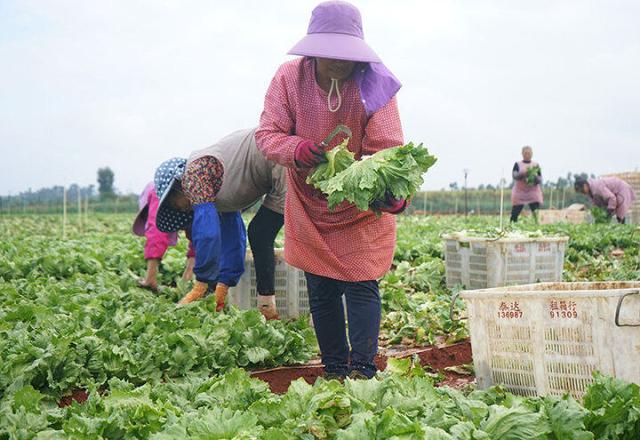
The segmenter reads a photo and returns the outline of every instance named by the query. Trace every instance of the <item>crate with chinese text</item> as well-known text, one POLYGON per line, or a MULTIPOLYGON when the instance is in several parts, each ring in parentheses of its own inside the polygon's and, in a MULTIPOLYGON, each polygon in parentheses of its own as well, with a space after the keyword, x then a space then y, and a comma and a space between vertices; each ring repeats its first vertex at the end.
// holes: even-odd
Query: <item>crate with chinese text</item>
POLYGON ((514 393, 528 396, 569 393, 579 399, 592 381, 592 373, 596 371, 640 384, 640 281, 626 282, 568 283, 544 283, 468 291, 462 292, 460 296, 466 301, 476 377, 480 389, 501 384, 514 393))

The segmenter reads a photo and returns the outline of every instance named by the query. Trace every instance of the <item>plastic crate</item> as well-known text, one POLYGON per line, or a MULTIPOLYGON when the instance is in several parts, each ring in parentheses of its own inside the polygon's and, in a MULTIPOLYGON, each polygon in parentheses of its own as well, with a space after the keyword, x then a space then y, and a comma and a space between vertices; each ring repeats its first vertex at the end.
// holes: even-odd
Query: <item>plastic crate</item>
POLYGON ((462 284, 469 289, 476 289, 542 282, 561 281, 564 256, 568 237, 515 238, 492 239, 473 237, 466 237, 460 238, 450 235, 444 237, 446 282, 448 287, 452 287, 458 284, 462 284))
POLYGON ((581 210, 577 208, 573 209, 571 207, 560 210, 552 209, 538 210, 538 220, 540 224, 566 223, 575 224, 590 223, 592 220, 590 212, 585 210, 584 205, 577 205, 582 206, 581 210))
POLYGON ((579 399, 593 380, 592 373, 596 371, 640 384, 640 281, 627 282, 567 283, 542 283, 462 292, 460 296, 466 301, 476 378, 480 389, 501 384, 514 393, 527 396, 569 393, 579 399))
MULTIPOLYGON (((303 271, 289 265, 284 261, 282 249, 276 249, 275 281, 276 307, 281 318, 297 317, 302 314, 309 314, 309 303, 305 276, 303 271)), ((257 288, 255 268, 252 255, 248 251, 245 263, 245 272, 237 285, 229 290, 228 299, 230 304, 244 310, 257 308, 257 288)))

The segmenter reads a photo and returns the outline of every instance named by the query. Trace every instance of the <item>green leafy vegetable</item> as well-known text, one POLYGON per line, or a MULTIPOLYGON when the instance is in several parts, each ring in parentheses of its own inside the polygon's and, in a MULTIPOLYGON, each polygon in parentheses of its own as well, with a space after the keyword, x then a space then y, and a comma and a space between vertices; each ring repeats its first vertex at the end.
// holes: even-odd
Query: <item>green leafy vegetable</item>
POLYGON ((611 216, 605 208, 595 205, 591 205, 590 212, 593 218, 594 223, 599 224, 605 224, 611 222, 611 216))
POLYGON ((584 397, 584 407, 591 412, 587 417, 586 423, 587 429, 595 434, 596 439, 629 440, 640 438, 640 387, 614 378, 596 375, 596 383, 591 386, 584 397))
MULTIPOLYGON (((466 393, 434 386, 434 379, 408 360, 390 361, 390 369, 373 380, 339 382, 319 380, 312 386, 303 381, 294 382, 285 395, 272 394, 265 383, 236 368, 303 362, 315 353, 314 336, 305 321, 265 323, 256 311, 213 313, 209 299, 177 310, 174 303, 180 292, 170 287, 155 295, 136 287, 136 278, 143 269, 142 242, 129 234, 130 215, 95 216, 85 225, 70 224, 67 241, 60 240, 59 217, 1 216, 0 230, 7 231, 0 244, 0 439, 188 438, 331 439, 382 438, 480 440, 523 438, 555 440, 640 439, 640 387, 597 374, 582 403, 567 397, 522 398, 510 394, 500 387, 466 393), (58 397, 75 388, 89 389, 89 401, 58 409, 58 397)), ((383 343, 425 344, 458 340, 468 335, 464 321, 449 320, 450 291, 444 283, 442 234, 468 229, 467 235, 505 236, 492 217, 430 218, 401 216, 398 223, 394 268, 381 281, 383 343)), ((529 225, 521 223, 508 233, 521 236, 568 235, 564 280, 627 280, 640 278, 639 228, 632 225, 529 225), (611 258, 613 249, 625 250, 622 257, 611 258)), ((180 276, 184 262, 185 242, 171 251, 163 275, 167 283, 180 276)))
POLYGON ((424 181, 423 174, 436 162, 436 158, 428 153, 428 150, 421 144, 415 147, 412 142, 406 145, 382 150, 361 160, 349 162, 354 156, 347 151, 347 145, 346 141, 327 153, 328 161, 317 168, 309 177, 307 182, 323 192, 328 198, 329 209, 333 209, 342 202, 347 201, 354 204, 362 211, 367 211, 374 200, 385 200, 389 194, 398 199, 406 199, 414 195, 424 181))
POLYGON ((343 142, 331 150, 325 153, 325 157, 326 161, 319 164, 311 174, 307 178, 306 182, 311 185, 318 187, 324 182, 332 178, 338 173, 346 169, 355 162, 354 154, 347 148, 348 140, 347 138, 343 142))
POLYGON ((541 168, 537 165, 532 167, 527 168, 526 175, 526 184, 529 186, 533 186, 536 184, 536 180, 538 176, 541 172, 541 168))

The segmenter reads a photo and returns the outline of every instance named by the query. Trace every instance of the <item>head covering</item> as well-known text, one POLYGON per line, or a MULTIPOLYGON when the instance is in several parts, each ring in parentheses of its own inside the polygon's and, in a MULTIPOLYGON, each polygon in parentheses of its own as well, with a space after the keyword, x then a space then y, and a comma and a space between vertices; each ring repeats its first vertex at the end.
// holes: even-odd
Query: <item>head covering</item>
POLYGON ((162 232, 174 232, 184 228, 192 223, 193 217, 193 213, 180 211, 169 206, 167 199, 171 191, 181 179, 186 166, 186 159, 182 158, 172 158, 162 163, 155 172, 154 182, 159 202, 156 220, 156 226, 162 232))
POLYGON ((381 60, 378 56, 364 40, 360 11, 353 5, 343 1, 328 1, 319 4, 312 12, 306 36, 297 43, 287 54, 352 61, 368 64, 358 67, 354 74, 354 78, 359 88, 363 104, 368 115, 372 114, 387 103, 400 90, 401 84, 395 76, 383 65, 381 60))
POLYGON ((588 183, 588 180, 583 177, 579 177, 581 176, 575 178, 574 187, 575 190, 581 192, 582 192, 584 185, 588 183))
POLYGON ((345 60, 359 62, 381 62, 380 58, 364 40, 360 11, 354 6, 344 1, 328 1, 319 4, 312 12, 306 36, 302 39, 290 50, 288 54, 345 60))
POLYGON ((133 223, 132 227, 132 231, 135 235, 140 236, 145 236, 145 227, 148 217, 149 194, 151 191, 155 191, 154 182, 149 182, 145 187, 139 198, 138 204, 139 208, 133 223))

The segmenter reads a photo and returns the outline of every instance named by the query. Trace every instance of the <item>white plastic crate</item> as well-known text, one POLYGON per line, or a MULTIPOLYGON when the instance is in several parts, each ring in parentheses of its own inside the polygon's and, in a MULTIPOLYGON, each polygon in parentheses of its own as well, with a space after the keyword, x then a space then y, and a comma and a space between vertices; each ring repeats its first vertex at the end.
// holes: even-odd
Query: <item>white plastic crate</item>
POLYGON ((627 282, 559 283, 542 283, 462 292, 460 296, 467 305, 475 372, 480 389, 501 384, 514 393, 526 396, 569 393, 579 399, 593 380, 591 374, 595 371, 640 384, 640 281, 627 282))
POLYGON ((541 282, 561 281, 564 256, 568 237, 510 238, 493 239, 477 237, 457 237, 453 235, 444 235, 446 282, 448 287, 452 287, 458 284, 462 284, 469 289, 476 289, 541 282))
MULTIPOLYGON (((309 314, 309 303, 305 276, 303 271, 289 265, 284 261, 282 249, 276 249, 275 281, 276 307, 281 318, 297 317, 302 314, 309 314)), ((255 268, 252 255, 248 251, 245 263, 245 272, 237 285, 229 290, 228 298, 230 303, 244 310, 257 308, 257 288, 255 268)))
POLYGON ((566 223, 575 224, 589 223, 593 221, 592 217, 589 211, 586 210, 584 205, 580 204, 574 204, 562 210, 554 209, 543 209, 538 211, 538 220, 540 224, 566 223))

